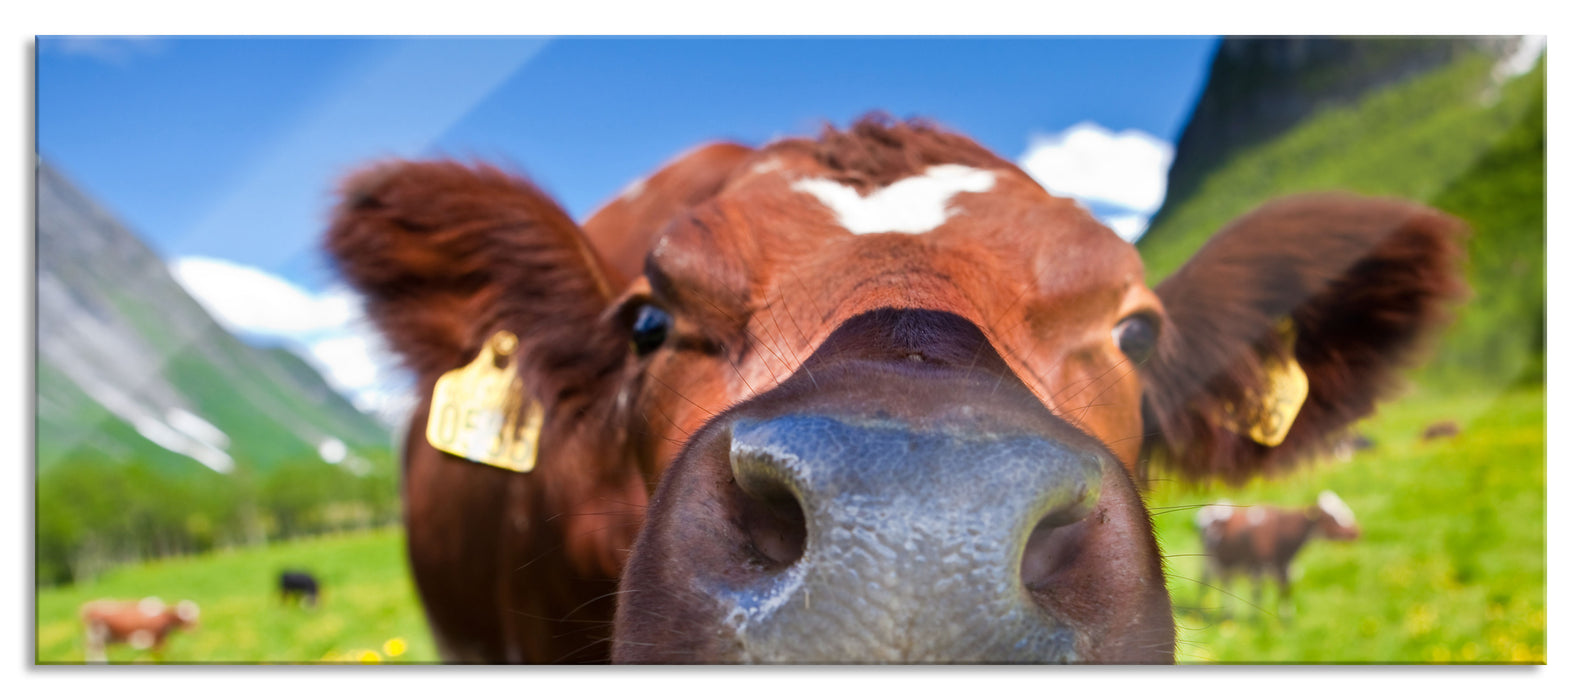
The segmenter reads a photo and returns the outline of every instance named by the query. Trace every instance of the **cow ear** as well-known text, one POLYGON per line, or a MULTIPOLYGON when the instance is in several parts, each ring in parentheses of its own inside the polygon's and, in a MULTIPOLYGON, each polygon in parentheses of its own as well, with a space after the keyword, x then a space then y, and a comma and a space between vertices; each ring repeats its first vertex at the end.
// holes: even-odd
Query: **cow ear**
MULTIPOLYGON (((468 363, 496 330, 509 330, 520 338, 518 355, 540 370, 525 377, 530 383, 561 382, 572 386, 620 359, 625 341, 595 321, 611 299, 610 273, 571 218, 530 182, 487 166, 454 163, 396 161, 367 168, 346 179, 324 244, 344 277, 363 294, 369 316, 426 388, 439 374, 468 363)), ((553 396, 555 387, 536 386, 539 394, 553 396)))
POLYGON ((1146 418, 1153 452, 1189 478, 1217 478, 1233 484, 1293 464, 1323 447, 1335 431, 1372 412, 1377 401, 1396 385, 1398 372, 1412 360, 1425 335, 1448 317, 1448 305, 1465 294, 1461 276, 1464 225, 1437 210, 1404 201, 1339 194, 1287 197, 1262 207, 1227 226, 1156 290, 1167 316, 1155 356, 1144 366, 1146 418))

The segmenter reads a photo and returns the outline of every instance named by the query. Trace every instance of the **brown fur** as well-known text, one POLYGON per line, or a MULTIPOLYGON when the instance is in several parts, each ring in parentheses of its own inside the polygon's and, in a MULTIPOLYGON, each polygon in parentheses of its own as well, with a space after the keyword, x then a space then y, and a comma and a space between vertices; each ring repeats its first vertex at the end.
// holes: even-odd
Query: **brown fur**
POLYGON ((608 660, 618 582, 622 584, 614 650, 626 660, 718 660, 705 603, 684 584, 703 561, 730 562, 725 543, 738 535, 720 520, 730 500, 701 446, 721 422, 752 411, 904 406, 926 424, 931 406, 987 405, 1021 396, 1005 421, 1059 422, 1072 440, 1112 456, 1094 514, 1050 544, 1039 581, 1059 581, 1060 595, 1034 592, 1039 604, 1084 631, 1075 653, 1085 660, 1168 660, 1173 637, 1152 528, 1132 480, 1149 452, 1190 477, 1235 480, 1276 470, 1330 442, 1330 435, 1371 410, 1395 371, 1458 290, 1459 224, 1432 210, 1401 202, 1337 195, 1285 199, 1234 222, 1155 292, 1147 289, 1137 253, 1071 201, 1052 198, 1023 173, 972 142, 928 125, 873 117, 815 140, 785 140, 748 154, 733 145, 702 149, 662 170, 633 199, 617 199, 580 230, 533 185, 488 167, 441 163, 386 163, 350 178, 326 243, 346 276, 368 299, 368 312, 419 377, 417 390, 426 398, 438 374, 468 362, 493 330, 507 327, 524 340, 518 356, 526 392, 546 408, 537 469, 518 475, 439 453, 422 438, 428 402, 419 404, 407 442, 405 492, 412 567, 442 653, 450 660, 550 662, 608 660), (955 196, 952 219, 926 235, 850 235, 814 197, 789 189, 800 178, 831 178, 867 193, 939 163, 964 163, 996 174, 994 190, 955 196), (1223 402, 1255 384, 1259 355, 1279 350, 1269 329, 1286 314, 1297 324, 1296 356, 1312 382, 1312 395, 1283 446, 1263 449, 1217 426, 1223 402), (1111 328, 1129 317, 1162 319, 1160 346, 1151 359, 1134 367, 1111 340, 1111 328), (666 309, 675 323, 661 348, 639 357, 627 342, 634 317, 644 304, 666 309), (962 394, 939 376, 995 377, 962 394), (662 546, 675 551, 628 567, 631 552, 654 554, 662 546), (868 334, 848 343, 845 335, 856 318, 868 334), (910 361, 941 369, 914 377, 910 361))
POLYGON ((648 252, 672 219, 718 193, 736 167, 754 151, 750 148, 736 144, 717 143, 707 145, 687 154, 641 182, 641 190, 630 197, 623 195, 603 206, 584 223, 583 230, 592 244, 615 272, 617 284, 622 287, 639 275, 648 252))
POLYGON ((919 118, 900 122, 877 112, 858 120, 847 132, 826 124, 818 140, 791 139, 774 144, 766 150, 806 154, 825 170, 830 178, 855 188, 861 195, 921 172, 929 166, 948 163, 1019 172, 1014 166, 967 138, 941 130, 931 122, 919 118))

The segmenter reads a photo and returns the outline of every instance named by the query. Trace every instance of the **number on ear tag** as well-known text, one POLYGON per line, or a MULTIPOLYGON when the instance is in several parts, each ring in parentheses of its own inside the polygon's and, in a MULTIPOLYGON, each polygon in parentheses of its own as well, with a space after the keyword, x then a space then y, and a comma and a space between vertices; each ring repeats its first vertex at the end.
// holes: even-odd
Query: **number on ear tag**
POLYGON ((529 472, 534 468, 543 418, 542 405, 523 396, 521 380, 517 373, 515 351, 518 341, 515 334, 502 330, 494 334, 471 363, 443 374, 435 383, 426 431, 427 440, 436 449, 480 463, 517 472, 529 472))
POLYGON ((1265 357, 1263 369, 1265 380, 1262 393, 1245 397, 1241 412, 1232 405, 1226 405, 1226 426, 1265 446, 1278 446, 1285 440, 1308 394, 1309 388, 1308 378, 1294 357, 1295 329, 1290 319, 1285 319, 1277 327, 1277 332, 1284 338, 1286 357, 1265 357))

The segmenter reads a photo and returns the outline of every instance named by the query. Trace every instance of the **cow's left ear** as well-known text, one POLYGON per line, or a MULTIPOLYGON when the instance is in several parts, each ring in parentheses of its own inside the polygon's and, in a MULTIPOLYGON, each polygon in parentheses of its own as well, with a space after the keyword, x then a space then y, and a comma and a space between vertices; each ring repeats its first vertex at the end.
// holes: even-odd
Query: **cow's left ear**
POLYGON ((570 387, 586 386, 623 359, 627 341, 598 320, 614 294, 610 281, 612 273, 571 218, 529 181, 483 165, 470 166, 448 161, 396 162, 367 167, 346 180, 324 244, 343 275, 365 298, 367 312, 394 349, 419 377, 419 391, 428 391, 441 373, 463 366, 478 356, 482 347, 499 330, 511 331, 520 339, 517 355, 525 361, 520 375, 529 391, 540 395, 546 406, 570 387))
POLYGON ((1145 379, 1145 412, 1152 456, 1163 456, 1177 472, 1193 478, 1217 478, 1233 483, 1289 465, 1323 447, 1334 432, 1371 413, 1377 401, 1396 385, 1398 371, 1411 360, 1425 334, 1448 318, 1448 305, 1465 294, 1460 271, 1465 227, 1456 219, 1428 207, 1397 200, 1338 194, 1294 196, 1270 203, 1228 225, 1155 290, 1167 312, 1157 351, 1142 369, 1145 379))

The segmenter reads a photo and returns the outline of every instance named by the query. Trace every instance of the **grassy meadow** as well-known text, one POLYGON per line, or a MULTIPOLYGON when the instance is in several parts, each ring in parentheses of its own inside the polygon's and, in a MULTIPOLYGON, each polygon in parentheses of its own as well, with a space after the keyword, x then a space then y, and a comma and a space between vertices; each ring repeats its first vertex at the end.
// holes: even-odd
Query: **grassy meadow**
POLYGON ((1545 389, 1538 387, 1446 394, 1425 390, 1388 405, 1358 427, 1378 445, 1348 461, 1311 463, 1281 478, 1254 482, 1241 489, 1194 486, 1162 478, 1148 495, 1163 549, 1178 626, 1178 660, 1184 663, 1542 663, 1546 661, 1545 512, 1545 389), (1353 543, 1312 539, 1295 559, 1290 609, 1283 615, 1271 580, 1256 605, 1247 579, 1202 590, 1203 561, 1193 520, 1200 505, 1224 500, 1237 505, 1308 506, 1325 488, 1337 492, 1355 512, 1363 535, 1353 543), (1463 431, 1453 438, 1425 442, 1418 437, 1422 427, 1440 419, 1456 419, 1463 431))
MULTIPOLYGON (((89 584, 37 589, 36 663, 44 664, 84 662, 83 630, 76 613, 81 603, 100 598, 136 599, 155 594, 170 604, 188 598, 200 604, 199 626, 171 634, 162 657, 165 663, 435 663, 438 658, 407 570, 402 535, 396 528, 304 539, 262 547, 210 553, 202 556, 161 560, 115 569, 89 584), (321 598, 316 609, 282 603, 276 592, 278 573, 287 568, 312 570, 321 583, 321 598)), ((122 645, 112 645, 108 653, 111 662, 151 662, 155 658, 122 645)))

